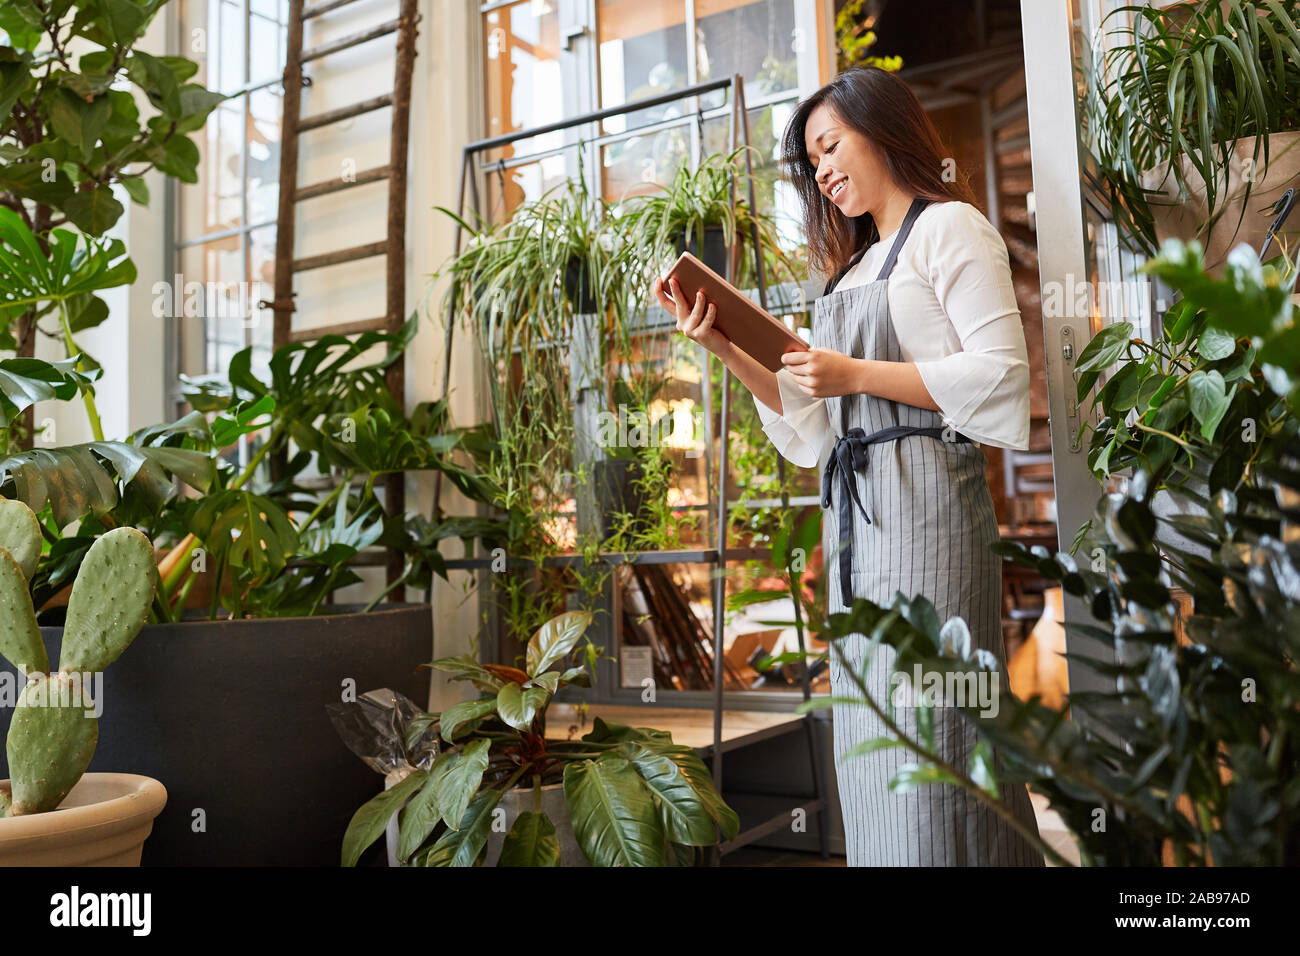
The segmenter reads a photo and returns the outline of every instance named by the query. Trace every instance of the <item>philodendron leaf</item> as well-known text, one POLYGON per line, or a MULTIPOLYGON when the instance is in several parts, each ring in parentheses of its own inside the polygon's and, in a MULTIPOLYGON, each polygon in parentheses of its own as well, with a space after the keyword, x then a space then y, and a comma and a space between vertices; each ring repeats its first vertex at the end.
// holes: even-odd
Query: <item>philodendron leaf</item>
POLYGON ((681 753, 694 753, 684 746, 672 748, 661 747, 653 749, 640 742, 628 741, 616 748, 615 752, 626 758, 637 771, 646 785, 659 799, 665 821, 668 839, 674 843, 696 846, 710 846, 717 842, 711 816, 689 778, 676 759, 681 753))
POLYGON ((427 771, 417 769, 393 786, 372 798, 360 807, 353 816, 345 833, 342 848, 342 865, 346 867, 355 866, 361 855, 385 830, 392 815, 400 809, 407 799, 424 781, 428 775, 427 771))
POLYGON ((525 733, 530 731, 538 710, 544 707, 549 697, 548 691, 543 687, 534 687, 524 688, 514 683, 507 683, 501 689, 496 700, 496 710, 501 719, 515 729, 525 733))
POLYGON ((1231 395, 1227 392, 1224 380, 1220 372, 1212 370, 1208 372, 1198 370, 1188 376, 1188 386, 1190 406, 1193 415, 1201 426, 1201 434, 1208 440, 1212 438, 1220 422, 1231 404, 1231 395))
POLYGON ((462 702, 445 709, 440 716, 440 730, 442 738, 450 743, 455 741, 456 737, 465 735, 484 717, 495 712, 497 708, 497 698, 487 698, 478 700, 462 702))
POLYGON ((587 611, 574 611, 559 615, 546 622, 531 638, 526 648, 526 670, 529 677, 535 678, 571 652, 591 624, 593 615, 587 611))
POLYGON ((435 797, 443 820, 453 830, 457 828, 471 800, 478 791, 488 764, 490 741, 486 739, 477 739, 468 744, 454 759, 446 772, 439 781, 435 797))
POLYGON ((496 865, 500 867, 559 867, 561 858, 555 826, 543 812, 525 811, 519 815, 504 841, 501 853, 496 865))
POLYGON ((623 757, 603 756, 594 760, 568 763, 564 773, 564 791, 575 835, 588 860, 595 866, 660 866, 665 864, 663 827, 651 792, 633 766, 623 757))
POLYGON ((0 547, 0 655, 11 662, 18 670, 26 673, 37 672, 44 673, 49 670, 49 663, 37 621, 26 576, 8 551, 0 547))
POLYGON ((0 497, 0 548, 8 552, 17 563, 24 577, 30 582, 40 558, 43 540, 38 519, 33 511, 24 502, 0 497))
POLYGON ((98 738, 98 721, 93 715, 94 705, 86 696, 86 688, 80 680, 63 673, 36 676, 23 688, 14 711, 6 747, 12 786, 11 816, 48 812, 56 809, 82 776, 92 758, 98 738))
POLYGON ((437 788, 451 766, 455 756, 454 752, 443 752, 436 760, 421 788, 401 812, 397 856, 399 860, 406 861, 425 841, 436 826, 441 816, 437 801, 437 788))
POLYGON ((419 866, 468 867, 475 864, 483 850, 490 832, 494 811, 501 796, 500 791, 489 789, 476 794, 458 820, 459 828, 447 830, 432 847, 413 858, 412 865, 419 866))

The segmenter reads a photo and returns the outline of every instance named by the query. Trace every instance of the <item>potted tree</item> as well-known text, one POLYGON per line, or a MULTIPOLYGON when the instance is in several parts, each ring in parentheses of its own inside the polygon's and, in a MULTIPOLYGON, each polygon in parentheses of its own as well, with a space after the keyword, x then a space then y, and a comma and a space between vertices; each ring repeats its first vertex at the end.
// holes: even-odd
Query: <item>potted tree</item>
MULTIPOLYGON (((1259 249, 1274 218, 1279 197, 1300 179, 1300 25, 1300 2, 1293 0, 1223 4, 1206 0, 1163 10, 1151 6, 1125 7, 1109 15, 1132 15, 1131 24, 1110 32, 1121 41, 1109 49, 1090 77, 1084 106, 1090 144, 1098 160, 1104 189, 1129 240, 1138 250, 1152 256, 1167 237, 1201 241, 1209 268, 1218 271, 1231 248, 1243 242, 1259 249)), ((1280 234, 1293 243, 1300 232, 1300 221, 1292 216, 1280 234)))
POLYGON ((592 621, 591 612, 574 611, 549 620, 529 641, 523 668, 479 664, 471 655, 436 660, 430 665, 476 687, 480 697, 406 722, 406 739, 413 740, 436 730, 443 745, 428 767, 420 766, 358 809, 343 838, 342 865, 355 866, 364 851, 384 833, 393 815, 398 814, 397 859, 409 866, 547 866, 570 865, 625 866, 690 865, 695 850, 735 836, 740 821, 715 788, 704 764, 690 748, 673 744, 668 732, 606 724, 597 718, 595 729, 576 742, 547 739, 546 711, 557 690, 569 684, 588 685, 598 651, 592 643, 577 647, 592 621), (509 832, 493 834, 494 810, 505 808, 509 832))
POLYGON ((10 779, 0 781, 0 865, 139 865, 143 844, 168 797, 161 783, 149 777, 124 773, 85 773, 95 751, 99 732, 98 712, 105 703, 95 677, 118 658, 140 631, 153 601, 157 576, 150 540, 134 528, 116 528, 95 540, 81 563, 69 601, 66 634, 53 672, 32 605, 30 579, 41 556, 41 530, 36 515, 23 503, 0 498, 0 651, 24 676, 5 741, 10 779))

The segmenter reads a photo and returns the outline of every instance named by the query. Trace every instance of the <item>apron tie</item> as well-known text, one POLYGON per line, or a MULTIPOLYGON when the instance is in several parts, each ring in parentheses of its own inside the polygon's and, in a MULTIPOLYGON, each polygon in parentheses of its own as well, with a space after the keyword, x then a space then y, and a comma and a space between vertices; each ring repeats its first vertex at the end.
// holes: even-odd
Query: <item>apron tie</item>
POLYGON ((961 443, 971 441, 967 437, 954 433, 952 438, 945 439, 946 428, 894 425, 868 435, 862 427, 853 427, 837 439, 825 466, 822 483, 822 508, 831 508, 833 483, 837 472, 841 483, 841 493, 838 511, 839 542, 838 555, 842 604, 849 605, 853 600, 851 580, 852 532, 852 514, 850 501, 857 506, 867 524, 871 524, 872 520, 860 498, 853 472, 866 473, 869 462, 868 447, 873 444, 894 440, 913 435, 919 435, 961 443))

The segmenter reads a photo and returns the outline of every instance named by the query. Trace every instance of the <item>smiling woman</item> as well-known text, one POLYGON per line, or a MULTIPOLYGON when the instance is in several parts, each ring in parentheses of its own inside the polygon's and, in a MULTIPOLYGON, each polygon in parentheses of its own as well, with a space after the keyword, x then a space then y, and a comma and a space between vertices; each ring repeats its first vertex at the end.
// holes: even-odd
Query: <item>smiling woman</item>
MULTIPOLYGON (((1003 240, 974 206, 969 186, 957 176, 928 117, 904 81, 875 68, 848 70, 797 106, 783 136, 783 163, 801 198, 811 266, 832 276, 816 306, 809 350, 785 354, 783 368, 774 374, 740 351, 714 326, 717 306, 703 299, 691 305, 675 288, 659 297, 685 335, 717 354, 753 393, 766 432, 784 456, 802 467, 822 466, 823 540, 829 613, 845 612, 857 597, 888 606, 897 593, 928 598, 942 620, 959 615, 970 624, 972 645, 1006 672, 1000 621, 1000 563, 988 548, 999 536, 979 441, 1022 449, 1027 441, 1029 405, 1026 347, 1003 240)), ((1038 832, 1025 786, 1002 785, 1003 799, 1014 811, 1019 830, 956 787, 940 786, 895 793, 890 786, 910 754, 899 746, 862 752, 868 741, 887 736, 884 723, 866 709, 836 704, 833 727, 837 758, 855 750, 858 756, 836 762, 849 865, 1042 865, 1042 858, 1022 834, 1038 832)), ((969 767, 978 734, 956 709, 938 708, 933 716, 935 749, 950 766, 969 767)), ((851 700, 869 645, 860 633, 836 643, 830 658, 834 698, 851 700)), ((882 644, 871 661, 866 683, 878 703, 890 693, 894 651, 882 644)), ((918 708, 900 706, 893 717, 904 735, 918 738, 918 708)))

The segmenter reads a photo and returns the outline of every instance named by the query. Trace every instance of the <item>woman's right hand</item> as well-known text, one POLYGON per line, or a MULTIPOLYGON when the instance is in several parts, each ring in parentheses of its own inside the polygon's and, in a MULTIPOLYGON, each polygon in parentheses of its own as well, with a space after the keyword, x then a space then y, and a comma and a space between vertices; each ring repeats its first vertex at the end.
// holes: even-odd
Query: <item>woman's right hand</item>
POLYGON ((677 319, 677 329, 712 353, 721 357, 721 350, 731 345, 729 338, 712 326, 716 316, 716 304, 704 297, 702 292, 698 293, 694 302, 688 305, 686 296, 675 278, 670 277, 667 289, 661 277, 655 277, 653 290, 662 307, 677 319))

